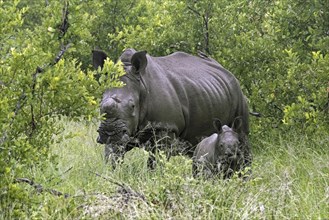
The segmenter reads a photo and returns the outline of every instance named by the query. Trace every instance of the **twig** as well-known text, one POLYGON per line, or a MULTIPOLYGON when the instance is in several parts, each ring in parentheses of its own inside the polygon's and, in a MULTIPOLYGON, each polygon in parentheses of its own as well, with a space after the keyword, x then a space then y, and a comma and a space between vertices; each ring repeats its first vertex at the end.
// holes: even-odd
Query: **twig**
POLYGON ((110 177, 105 177, 95 172, 91 171, 88 171, 93 174, 94 174, 99 177, 101 177, 101 178, 110 182, 114 184, 123 188, 128 187, 124 185, 126 184, 124 184, 120 183, 114 180, 109 178, 110 177))
POLYGON ((201 16, 201 14, 190 6, 186 7, 189 9, 194 13, 199 16, 201 16))
MULTIPOLYGON (((58 176, 62 176, 67 173, 74 168, 73 167, 72 165, 71 167, 66 170, 61 174, 58 176)), ((49 182, 51 181, 55 178, 57 177, 53 177, 48 180, 46 181, 49 182)), ((56 184, 56 185, 60 183, 62 181, 58 181, 56 184)))
POLYGON ((207 54, 210 54, 209 43, 209 13, 210 9, 209 7, 203 16, 200 12, 199 12, 190 6, 187 6, 187 8, 193 12, 193 13, 202 18, 203 22, 203 35, 205 47, 204 49, 207 54))
POLYGON ((67 173, 71 170, 72 170, 73 166, 71 166, 71 167, 64 171, 62 174, 63 175, 67 173))
POLYGON ((54 63, 51 65, 54 65, 58 63, 64 54, 68 49, 70 47, 70 43, 67 44, 63 46, 62 47, 60 51, 54 60, 54 63))
POLYGON ((59 39, 63 38, 67 31, 70 25, 68 21, 68 15, 69 13, 68 8, 69 4, 68 1, 65 1, 65 4, 62 10, 63 14, 62 12, 62 21, 58 28, 60 32, 59 39))
POLYGON ((105 180, 109 181, 109 182, 114 184, 120 187, 120 189, 118 191, 119 193, 140 198, 144 201, 146 201, 145 196, 138 192, 135 192, 135 191, 131 189, 132 188, 123 183, 120 183, 114 180, 109 178, 110 177, 105 177, 95 172, 89 171, 90 173, 94 174, 99 177, 100 177, 105 180))
POLYGON ((204 34, 205 50, 207 54, 210 54, 209 43, 209 14, 207 10, 207 13, 203 16, 204 28, 205 29, 204 34))
POLYGON ((328 113, 329 115, 329 82, 328 80, 327 95, 328 93, 327 99, 328 97, 327 107, 328 113))
POLYGON ((39 193, 48 192, 53 195, 58 196, 64 196, 64 198, 66 198, 70 197, 70 195, 66 193, 63 193, 59 191, 52 189, 46 189, 40 184, 34 182, 34 181, 27 178, 16 178, 15 181, 15 183, 26 183, 33 187, 39 193))

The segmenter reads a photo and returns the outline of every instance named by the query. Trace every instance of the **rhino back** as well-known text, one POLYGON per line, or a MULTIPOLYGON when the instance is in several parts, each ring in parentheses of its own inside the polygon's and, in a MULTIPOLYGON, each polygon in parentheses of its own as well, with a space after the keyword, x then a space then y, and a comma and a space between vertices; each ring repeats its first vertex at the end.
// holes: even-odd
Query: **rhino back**
MULTIPOLYGON (((236 116, 245 115, 248 117, 245 101, 237 79, 228 71, 215 61, 210 59, 204 59, 186 54, 187 53, 178 52, 165 57, 152 57, 148 56, 148 66, 146 71, 147 75, 145 78, 148 89, 147 100, 147 113, 145 119, 152 121, 158 121, 164 123, 181 137, 189 141, 195 145, 201 136, 207 136, 214 132, 212 124, 213 118, 218 118, 225 124, 231 124, 236 116)), ((247 124, 248 118, 245 118, 247 124)), ((248 130, 248 125, 245 129, 248 130)))

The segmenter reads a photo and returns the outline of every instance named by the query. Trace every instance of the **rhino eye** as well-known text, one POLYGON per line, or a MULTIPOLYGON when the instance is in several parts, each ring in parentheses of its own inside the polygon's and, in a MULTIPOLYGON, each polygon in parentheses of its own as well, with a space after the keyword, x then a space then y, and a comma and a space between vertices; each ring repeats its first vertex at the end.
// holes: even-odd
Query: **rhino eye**
POLYGON ((135 107, 135 105, 133 101, 131 100, 129 100, 129 107, 132 109, 136 108, 135 107))

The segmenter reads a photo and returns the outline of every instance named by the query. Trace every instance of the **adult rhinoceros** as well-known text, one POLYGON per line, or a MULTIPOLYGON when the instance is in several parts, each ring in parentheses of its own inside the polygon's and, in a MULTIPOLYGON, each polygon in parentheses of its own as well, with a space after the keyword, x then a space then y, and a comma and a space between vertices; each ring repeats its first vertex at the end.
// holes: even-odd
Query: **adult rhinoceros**
MULTIPOLYGON (((248 112, 247 104, 237 79, 217 62, 206 56, 197 57, 182 52, 178 52, 162 57, 152 57, 144 51, 137 52, 133 49, 126 49, 120 57, 126 73, 120 79, 126 84, 121 88, 110 88, 104 93, 100 107, 101 113, 105 113, 105 120, 100 123, 98 143, 106 144, 106 157, 111 153, 118 154, 120 146, 127 146, 127 143, 137 139, 141 144, 148 139, 139 133, 149 126, 158 134, 164 131, 171 136, 177 137, 194 145, 198 143, 202 137, 207 136, 215 132, 212 121, 216 117, 224 124, 231 126, 236 117, 241 116, 243 121, 243 127, 240 136, 244 137, 246 144, 249 131, 248 112)), ((107 56, 103 51, 93 51, 93 61, 94 67, 102 67, 107 56)), ((120 151, 124 153, 131 148, 126 147, 120 151)))

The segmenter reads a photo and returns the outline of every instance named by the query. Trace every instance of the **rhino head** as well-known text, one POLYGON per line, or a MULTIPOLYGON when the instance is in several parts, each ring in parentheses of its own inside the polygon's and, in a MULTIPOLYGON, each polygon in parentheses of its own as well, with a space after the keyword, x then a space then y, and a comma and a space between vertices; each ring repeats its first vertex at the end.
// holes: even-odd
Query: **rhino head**
MULTIPOLYGON (((104 94, 100 106, 100 113, 104 115, 105 119, 101 123, 98 130, 99 135, 96 141, 101 144, 105 144, 109 152, 105 152, 105 156, 111 152, 117 154, 121 151, 125 151, 124 147, 130 140, 136 134, 140 118, 140 104, 141 100, 140 97, 143 87, 142 77, 140 73, 144 71, 147 64, 146 53, 145 51, 137 52, 132 49, 128 49, 121 55, 120 59, 124 65, 124 68, 126 73, 119 79, 124 82, 124 86, 120 88, 109 88, 104 94)), ((93 64, 95 68, 102 67, 107 56, 103 51, 93 51, 93 64)))
POLYGON ((232 174, 232 172, 239 169, 239 165, 242 161, 242 157, 243 155, 241 151, 241 146, 239 137, 239 133, 242 127, 242 117, 237 117, 233 122, 231 127, 222 124, 219 119, 215 119, 213 123, 214 127, 216 130, 218 135, 217 140, 215 152, 215 158, 217 158, 217 167, 218 171, 223 172, 226 176, 232 174))

